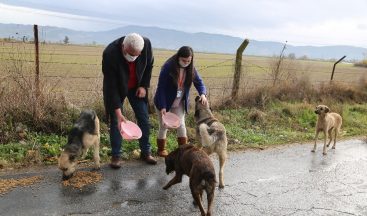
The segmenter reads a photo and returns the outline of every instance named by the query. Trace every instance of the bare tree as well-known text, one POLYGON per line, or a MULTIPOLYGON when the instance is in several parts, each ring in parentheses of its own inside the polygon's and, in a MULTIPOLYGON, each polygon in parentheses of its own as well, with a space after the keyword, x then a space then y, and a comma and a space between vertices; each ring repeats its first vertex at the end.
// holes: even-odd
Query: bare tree
POLYGON ((274 62, 273 61, 271 67, 271 71, 270 75, 272 79, 273 82, 273 86, 277 85, 276 84, 280 79, 282 75, 282 63, 285 57, 284 56, 284 52, 286 48, 287 40, 283 47, 280 54, 278 59, 274 62))

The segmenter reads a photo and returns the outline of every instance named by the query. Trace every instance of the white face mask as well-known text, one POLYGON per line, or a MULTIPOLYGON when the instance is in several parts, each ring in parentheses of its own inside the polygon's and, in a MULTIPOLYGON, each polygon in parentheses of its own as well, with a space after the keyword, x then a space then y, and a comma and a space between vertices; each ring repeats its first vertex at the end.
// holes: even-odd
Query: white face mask
POLYGON ((186 63, 186 64, 182 61, 180 59, 179 64, 180 66, 184 68, 185 68, 190 65, 191 61, 190 63, 186 63))
POLYGON ((133 62, 139 57, 137 56, 131 56, 131 55, 127 53, 125 54, 124 55, 125 59, 129 62, 133 62))

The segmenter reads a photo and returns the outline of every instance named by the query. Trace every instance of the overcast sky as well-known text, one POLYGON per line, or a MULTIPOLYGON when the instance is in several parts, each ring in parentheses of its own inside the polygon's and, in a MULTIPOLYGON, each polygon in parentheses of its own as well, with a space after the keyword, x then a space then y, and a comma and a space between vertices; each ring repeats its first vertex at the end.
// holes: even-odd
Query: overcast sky
POLYGON ((199 32, 216 33, 257 40, 285 42, 295 45, 313 45, 317 46, 332 45, 353 45, 367 48, 367 0, 241 0, 188 0, 184 1, 166 0, 65 0, 61 1, 45 0, 0 0, 0 23, 31 24, 45 25, 63 27, 79 30, 94 31, 107 30, 127 25, 153 26, 191 32, 199 32))

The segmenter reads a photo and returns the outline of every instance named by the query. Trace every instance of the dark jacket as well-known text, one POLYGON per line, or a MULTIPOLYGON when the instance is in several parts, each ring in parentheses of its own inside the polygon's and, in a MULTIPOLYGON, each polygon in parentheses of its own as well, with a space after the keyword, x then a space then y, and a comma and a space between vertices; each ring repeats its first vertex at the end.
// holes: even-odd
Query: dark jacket
MULTIPOLYGON (((173 103, 176 97, 178 87, 177 84, 177 80, 173 74, 178 72, 172 71, 173 65, 171 65, 176 63, 173 61, 167 61, 163 66, 160 73, 157 88, 154 99, 155 106, 160 110, 164 108, 168 111, 170 110, 173 103)), ((206 94, 206 89, 204 84, 201 78, 195 68, 194 69, 193 79, 192 82, 200 95, 202 94, 206 94)), ((185 84, 184 87, 184 93, 183 97, 186 114, 188 112, 189 106, 189 96, 190 98, 189 92, 191 87, 191 83, 185 84)))
MULTIPOLYGON (((115 109, 120 108, 122 103, 126 97, 128 92, 129 68, 127 61, 124 57, 122 51, 122 43, 125 37, 121 37, 108 45, 103 52, 102 69, 104 77, 103 78, 103 93, 104 103, 107 114, 112 113, 115 109)), ((149 39, 144 38, 144 47, 140 55, 135 61, 136 63, 137 87, 144 87, 147 91, 150 86, 150 83, 153 65, 154 60, 152 52, 152 48, 149 39)))

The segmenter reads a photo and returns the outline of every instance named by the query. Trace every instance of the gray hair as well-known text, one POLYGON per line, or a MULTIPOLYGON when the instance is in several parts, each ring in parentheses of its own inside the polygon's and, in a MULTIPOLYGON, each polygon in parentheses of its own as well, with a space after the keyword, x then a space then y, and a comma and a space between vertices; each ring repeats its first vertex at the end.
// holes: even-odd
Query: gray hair
POLYGON ((144 40, 142 36, 136 33, 131 33, 124 37, 123 44, 125 47, 129 47, 133 49, 138 51, 142 51, 144 47, 144 40))

